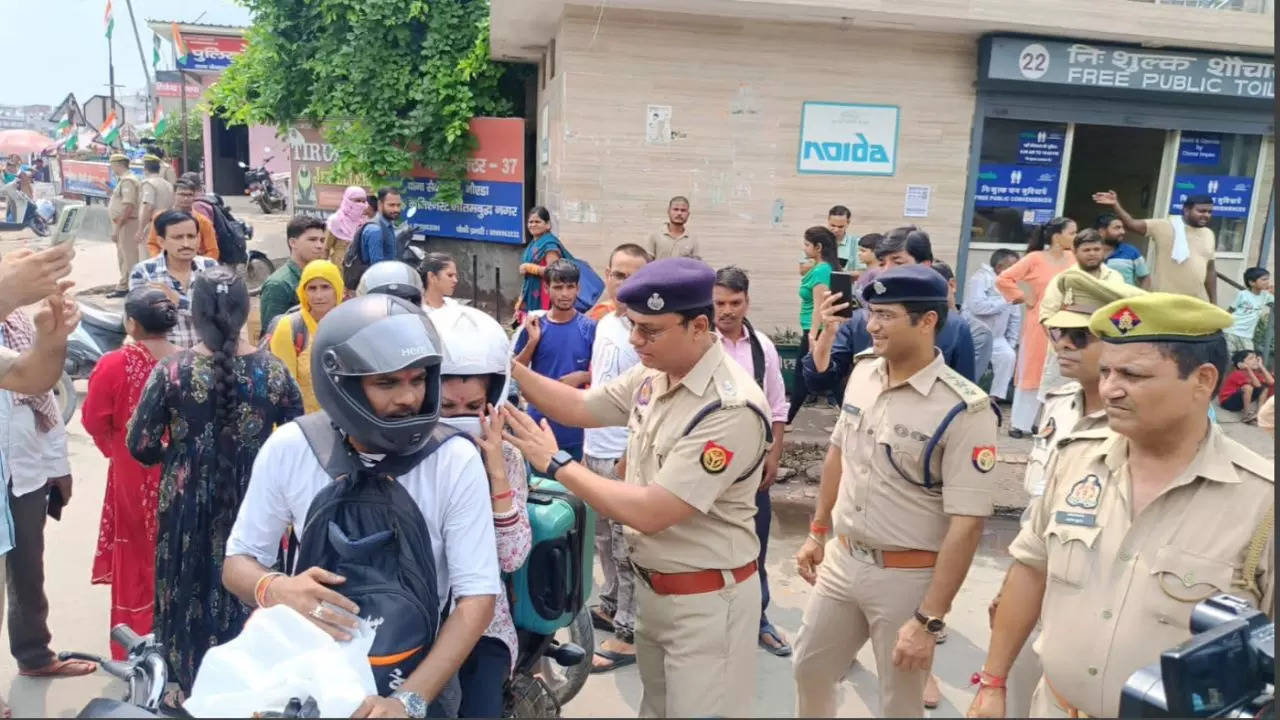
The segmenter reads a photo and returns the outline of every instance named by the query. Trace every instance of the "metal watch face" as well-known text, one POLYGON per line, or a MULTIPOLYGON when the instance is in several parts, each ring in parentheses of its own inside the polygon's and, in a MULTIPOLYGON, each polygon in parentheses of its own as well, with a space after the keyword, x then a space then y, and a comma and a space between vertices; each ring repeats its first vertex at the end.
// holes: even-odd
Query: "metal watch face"
POLYGON ((926 629, 930 632, 935 634, 942 631, 946 625, 943 620, 936 618, 930 618, 925 624, 926 629))
POLYGON ((392 694, 392 697, 400 701, 405 705, 407 715, 411 718, 425 718, 427 713, 427 704, 424 698, 419 694, 407 691, 399 691, 392 694))

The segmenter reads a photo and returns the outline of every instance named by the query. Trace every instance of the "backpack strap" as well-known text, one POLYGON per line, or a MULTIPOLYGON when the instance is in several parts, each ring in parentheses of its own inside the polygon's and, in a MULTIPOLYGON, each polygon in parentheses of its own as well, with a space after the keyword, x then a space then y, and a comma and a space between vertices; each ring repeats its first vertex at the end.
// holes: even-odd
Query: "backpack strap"
MULTIPOLYGON (((705 418, 723 407, 722 401, 718 398, 702 408, 687 425, 680 437, 687 437, 694 428, 705 418)), ((763 423, 765 434, 766 445, 771 444, 773 440, 770 420, 763 411, 752 403, 747 402, 743 405, 752 411, 763 423)), ((762 453, 755 463, 734 482, 740 481, 752 476, 763 462, 768 453, 767 451, 762 453)))
POLYGON ((331 479, 335 480, 351 474, 354 462, 359 463, 353 458, 342 434, 331 422, 328 415, 323 410, 298 417, 293 422, 299 425, 313 453, 321 466, 331 479))
POLYGON ((764 385, 765 369, 765 359, 763 347, 749 320, 744 319, 744 328, 748 336, 750 343, 753 367, 753 375, 756 383, 763 389, 764 385))
POLYGON ((302 315, 300 310, 290 312, 288 316, 293 337, 293 342, 296 355, 301 355, 305 347, 309 336, 309 329, 302 315))

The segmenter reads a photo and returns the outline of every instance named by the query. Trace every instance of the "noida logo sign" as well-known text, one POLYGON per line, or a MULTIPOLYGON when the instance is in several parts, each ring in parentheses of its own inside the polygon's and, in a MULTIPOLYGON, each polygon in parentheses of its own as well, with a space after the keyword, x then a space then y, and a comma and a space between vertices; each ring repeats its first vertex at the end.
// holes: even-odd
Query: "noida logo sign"
POLYGON ((827 102, 805 102, 802 107, 801 128, 797 157, 797 172, 804 174, 859 174, 888 176, 895 174, 899 124, 899 108, 890 106, 827 102))

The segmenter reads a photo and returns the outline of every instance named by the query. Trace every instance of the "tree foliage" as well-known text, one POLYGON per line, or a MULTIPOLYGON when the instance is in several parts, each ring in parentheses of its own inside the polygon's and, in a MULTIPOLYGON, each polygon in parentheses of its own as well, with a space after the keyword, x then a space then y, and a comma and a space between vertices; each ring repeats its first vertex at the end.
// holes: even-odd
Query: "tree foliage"
POLYGON ((473 116, 511 114, 512 106, 497 89, 505 68, 489 59, 488 1, 478 0, 238 0, 253 13, 247 45, 207 95, 211 108, 233 124, 264 124, 283 128, 301 121, 321 127, 339 154, 334 173, 360 175, 376 182, 399 181, 418 163, 440 174, 440 201, 460 201, 467 157, 474 143, 468 124, 473 116))
MULTIPOLYGON (((199 113, 188 112, 187 123, 188 170, 202 167, 203 161, 203 119, 199 113)), ((183 151, 181 114, 173 113, 170 117, 170 121, 162 133, 155 136, 156 141, 163 149, 167 158, 183 158, 183 151)))

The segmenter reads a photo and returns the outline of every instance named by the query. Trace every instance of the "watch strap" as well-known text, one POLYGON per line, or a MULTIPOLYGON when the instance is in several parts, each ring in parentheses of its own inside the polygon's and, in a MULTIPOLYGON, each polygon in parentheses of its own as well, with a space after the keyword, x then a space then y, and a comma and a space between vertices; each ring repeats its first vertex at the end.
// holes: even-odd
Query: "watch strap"
POLYGON ((945 622, 942 618, 925 616, 918 608, 914 612, 914 618, 929 632, 936 634, 941 632, 945 627, 945 622), (935 624, 938 626, 935 628, 930 626, 935 624))

